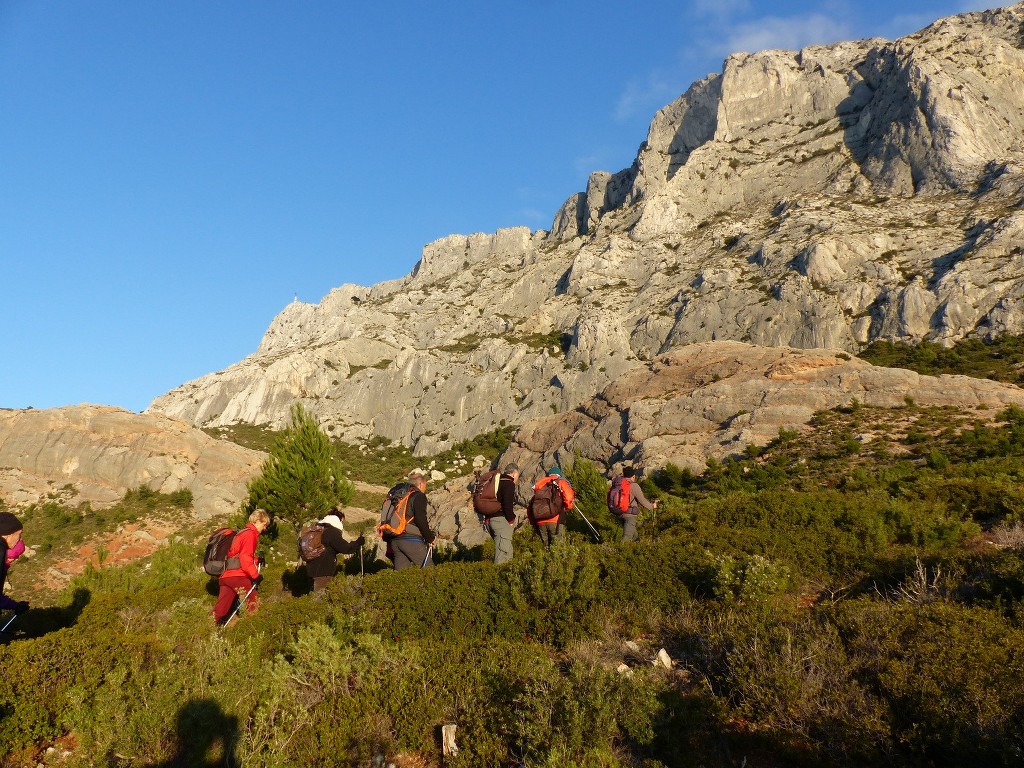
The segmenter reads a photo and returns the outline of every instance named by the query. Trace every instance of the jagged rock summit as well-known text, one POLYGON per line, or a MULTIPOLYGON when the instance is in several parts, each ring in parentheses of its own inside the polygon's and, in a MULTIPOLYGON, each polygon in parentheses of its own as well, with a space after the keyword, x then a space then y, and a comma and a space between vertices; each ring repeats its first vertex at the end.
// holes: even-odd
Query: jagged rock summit
POLYGON ((1001 9, 950 17, 897 41, 871 40, 729 56, 721 72, 698 82, 657 114, 632 166, 615 174, 599 172, 556 213, 550 232, 515 228, 488 235, 453 235, 427 245, 410 276, 368 288, 342 284, 316 305, 293 302, 276 317, 255 353, 227 369, 190 382, 155 400, 149 408, 202 426, 244 422, 281 427, 298 399, 337 437, 355 441, 377 435, 409 445, 422 455, 494 428, 572 411, 617 380, 641 384, 648 360, 694 342, 730 340, 771 347, 826 348, 855 352, 874 339, 939 340, 1024 332, 1024 3, 1001 9))

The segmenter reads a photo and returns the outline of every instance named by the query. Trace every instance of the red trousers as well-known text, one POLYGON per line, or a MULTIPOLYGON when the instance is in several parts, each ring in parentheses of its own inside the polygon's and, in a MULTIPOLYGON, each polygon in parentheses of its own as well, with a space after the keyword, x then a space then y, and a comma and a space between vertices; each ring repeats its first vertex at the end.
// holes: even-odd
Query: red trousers
MULTIPOLYGON (((239 576, 221 577, 219 581, 219 588, 218 599, 214 608, 214 618, 218 624, 222 622, 230 615, 236 599, 242 599, 253 585, 253 580, 244 574, 239 576)), ((246 609, 249 613, 258 609, 258 597, 255 589, 246 601, 246 609)))

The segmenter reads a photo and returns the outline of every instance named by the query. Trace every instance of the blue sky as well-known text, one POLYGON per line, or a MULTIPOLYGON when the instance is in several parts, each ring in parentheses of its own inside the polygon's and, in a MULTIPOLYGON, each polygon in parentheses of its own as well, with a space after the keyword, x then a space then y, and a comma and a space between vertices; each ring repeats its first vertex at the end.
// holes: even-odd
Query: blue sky
POLYGON ((341 3, 335 1, 149 0, 0 0, 0 408, 49 407, 90 401, 142 411, 154 397, 188 380, 225 367, 253 352, 272 318, 295 296, 314 303, 343 281, 367 285, 408 274, 426 243, 451 233, 489 232, 508 226, 548 227, 557 208, 596 170, 616 171, 630 164, 655 112, 721 64, 728 52, 910 33, 940 17, 993 4, 947 0, 797 2, 753 0, 650 1, 558 0, 341 3))

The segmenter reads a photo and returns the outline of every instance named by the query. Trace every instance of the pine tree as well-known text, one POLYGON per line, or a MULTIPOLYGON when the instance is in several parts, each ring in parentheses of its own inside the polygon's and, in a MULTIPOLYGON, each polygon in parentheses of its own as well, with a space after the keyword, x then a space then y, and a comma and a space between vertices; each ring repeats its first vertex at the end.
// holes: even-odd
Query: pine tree
POLYGON ((258 507, 264 509, 273 516, 295 521, 321 517, 334 505, 343 505, 351 499, 354 487, 344 476, 343 470, 329 439, 312 415, 306 412, 300 402, 291 407, 291 425, 276 438, 270 449, 270 454, 263 464, 261 474, 249 482, 246 508, 250 511, 258 507))

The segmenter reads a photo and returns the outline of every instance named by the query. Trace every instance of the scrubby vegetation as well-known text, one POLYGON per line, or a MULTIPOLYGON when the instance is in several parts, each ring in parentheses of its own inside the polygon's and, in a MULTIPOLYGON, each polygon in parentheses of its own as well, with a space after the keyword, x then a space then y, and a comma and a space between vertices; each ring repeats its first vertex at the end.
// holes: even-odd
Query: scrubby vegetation
POLYGON ((740 458, 711 463, 701 476, 670 465, 642 480, 646 494, 660 498, 658 512, 641 518, 641 543, 621 545, 619 523, 604 510, 605 479, 579 459, 570 472, 584 510, 606 543, 597 546, 577 515, 565 545, 546 552, 527 529, 518 534, 513 562, 495 568, 484 551, 454 549, 440 556, 437 568, 396 573, 375 564, 363 578, 352 561, 323 597, 292 596, 294 533, 284 525, 270 546, 262 609, 222 632, 208 617, 213 600, 193 547, 175 543, 135 567, 93 569, 71 584, 60 607, 21 616, 18 638, 0 649, 0 661, 18 683, 0 688, 0 750, 7 766, 30 764, 49 743, 75 745, 66 765, 370 765, 377 754, 407 766, 440 765, 439 726, 457 723, 459 754, 444 765, 613 766, 1012 766, 1024 762, 1024 535, 1024 410, 966 412, 914 406, 883 410, 853 403, 740 458), (662 647, 676 663, 671 670, 651 663, 662 647))
POLYGON ((951 374, 962 374, 1019 384, 1024 383, 1024 336, 1005 335, 993 340, 964 339, 947 348, 935 343, 924 341, 913 344, 898 342, 880 341, 874 342, 864 349, 860 357, 876 365, 907 368, 926 375, 951 374))

